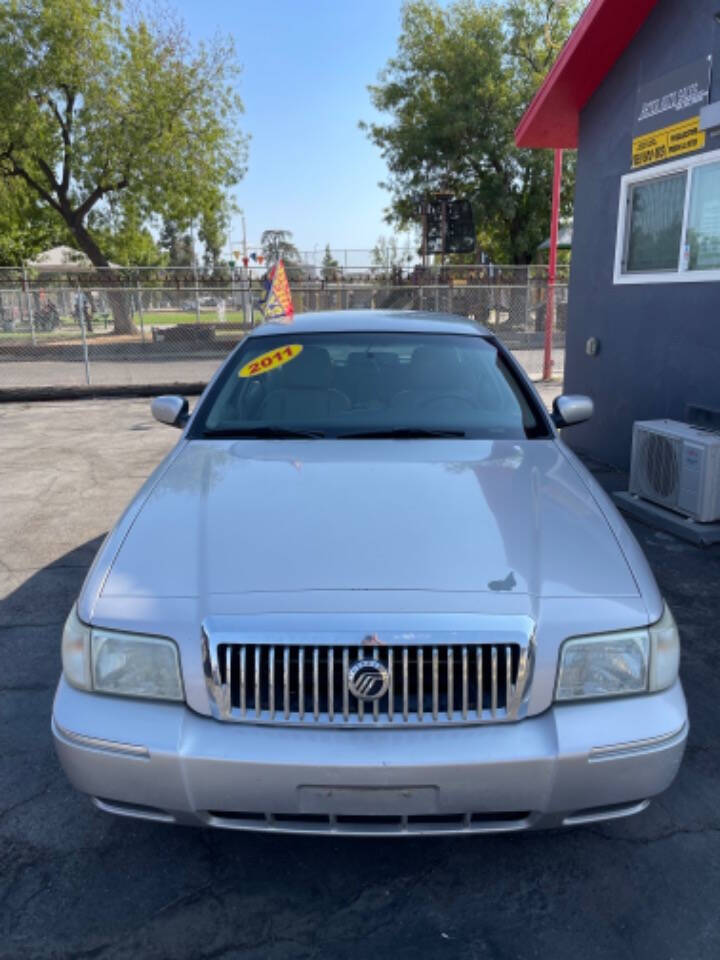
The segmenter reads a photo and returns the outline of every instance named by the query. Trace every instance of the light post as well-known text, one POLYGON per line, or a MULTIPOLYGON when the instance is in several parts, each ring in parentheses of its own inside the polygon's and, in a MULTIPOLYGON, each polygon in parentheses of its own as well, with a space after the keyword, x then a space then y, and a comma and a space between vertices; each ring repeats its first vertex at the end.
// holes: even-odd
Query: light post
POLYGON ((543 380, 549 380, 552 375, 552 351, 553 331, 555 316, 555 290, 557 271, 557 253, 560 205, 562 178, 563 149, 556 149, 554 153, 554 167, 552 201, 551 226, 546 315, 544 347, 543 380))

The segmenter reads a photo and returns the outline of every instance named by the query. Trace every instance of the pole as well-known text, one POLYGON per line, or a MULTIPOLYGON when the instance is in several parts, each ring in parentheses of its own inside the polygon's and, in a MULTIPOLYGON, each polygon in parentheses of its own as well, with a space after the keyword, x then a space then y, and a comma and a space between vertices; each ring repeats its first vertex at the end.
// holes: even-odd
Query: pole
POLYGON ((31 342, 34 347, 36 344, 36 334, 35 330, 33 310, 27 275, 26 265, 23 262, 23 284, 25 289, 27 306, 31 333, 31 342))
POLYGON ((90 386, 90 371, 88 349, 85 324, 84 297, 86 296, 79 285, 76 285, 77 293, 77 299, 76 301, 79 305, 79 313, 82 341, 83 358, 85 371, 86 384, 90 386), (81 294, 83 298, 81 302, 80 298, 81 294))
MULTIPOLYGON (((442 247, 441 256, 441 267, 444 267, 445 263, 445 254, 447 230, 447 213, 448 209, 447 204, 447 195, 443 194, 441 197, 441 243, 442 247)), ((441 271, 441 277, 442 275, 444 271, 441 271)))
POLYGON ((423 199, 422 212, 422 264, 423 270, 427 267, 428 227, 428 218, 429 214, 428 207, 429 200, 426 192, 423 199))
POLYGON ((247 249, 246 220, 243 212, 241 219, 242 225, 242 254, 243 270, 242 274, 243 280, 243 322, 246 327, 252 327, 254 324, 254 320, 251 289, 250 288, 250 271, 249 266, 245 268, 245 262, 248 260, 247 249))
POLYGON ((544 349, 543 380, 549 380, 552 375, 552 349, 553 331, 555 316, 555 288, 557 272, 557 254, 560 202, 562 179, 563 149, 556 149, 554 153, 554 165, 549 262, 544 349))
POLYGON ((194 220, 191 223, 191 240, 192 260, 194 280, 195 303, 196 323, 200 323, 199 289, 198 282, 197 260, 195 248, 194 220))
POLYGON ((136 277, 137 299, 141 330, 141 339, 143 343, 145 342, 144 327, 144 316, 142 302, 142 293, 139 275, 136 270, 136 277))

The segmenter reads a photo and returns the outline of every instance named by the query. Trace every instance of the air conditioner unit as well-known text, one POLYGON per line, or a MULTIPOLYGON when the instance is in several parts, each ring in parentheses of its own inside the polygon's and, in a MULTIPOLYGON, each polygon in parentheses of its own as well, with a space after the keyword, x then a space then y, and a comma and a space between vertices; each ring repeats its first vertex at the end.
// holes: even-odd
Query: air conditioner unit
POLYGON ((710 432, 685 423, 671 420, 634 422, 630 482, 630 493, 668 508, 700 522, 712 522, 720 520, 720 433, 710 432))

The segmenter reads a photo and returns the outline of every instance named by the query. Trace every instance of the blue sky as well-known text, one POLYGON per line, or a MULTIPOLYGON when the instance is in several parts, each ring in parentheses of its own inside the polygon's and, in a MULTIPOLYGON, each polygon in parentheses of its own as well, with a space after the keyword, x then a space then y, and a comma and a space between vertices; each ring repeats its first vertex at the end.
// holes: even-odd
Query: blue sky
MULTIPOLYGON (((387 173, 379 152, 358 128, 358 121, 375 118, 366 89, 395 50, 400 27, 401 0, 173 0, 194 38, 208 38, 219 30, 233 34, 243 71, 239 90, 245 105, 244 128, 251 136, 248 173, 236 191, 238 204, 245 212, 249 245, 255 245, 265 228, 290 228, 299 249, 309 251, 328 242, 334 247, 372 247, 380 234, 389 235, 392 231, 381 217, 389 195, 377 185, 387 173)), ((233 218, 233 240, 241 238, 241 218, 233 218)))

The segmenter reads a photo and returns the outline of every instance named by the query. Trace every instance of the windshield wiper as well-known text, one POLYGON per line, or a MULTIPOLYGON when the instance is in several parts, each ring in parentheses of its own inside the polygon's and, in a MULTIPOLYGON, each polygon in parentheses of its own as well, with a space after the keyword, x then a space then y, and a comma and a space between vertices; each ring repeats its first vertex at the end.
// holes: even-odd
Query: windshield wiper
POLYGON ((466 436, 465 431, 446 429, 432 429, 409 427, 394 428, 338 434, 337 439, 414 439, 437 438, 461 438, 466 436))
POLYGON ((203 438, 261 439, 320 439, 326 437, 322 431, 298 430, 276 426, 258 426, 250 428, 228 428, 206 429, 203 433, 203 438))

